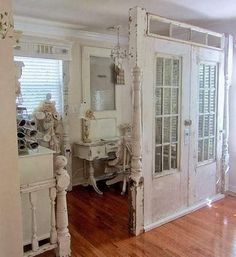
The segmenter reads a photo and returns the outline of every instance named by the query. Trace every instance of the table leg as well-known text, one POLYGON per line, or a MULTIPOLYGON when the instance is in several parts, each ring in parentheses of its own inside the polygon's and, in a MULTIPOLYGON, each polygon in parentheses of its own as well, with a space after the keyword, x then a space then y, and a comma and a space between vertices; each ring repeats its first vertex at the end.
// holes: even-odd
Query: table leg
POLYGON ((93 187, 96 192, 101 195, 104 193, 100 191, 97 186, 96 180, 94 176, 94 172, 93 161, 89 161, 89 177, 90 183, 93 187))

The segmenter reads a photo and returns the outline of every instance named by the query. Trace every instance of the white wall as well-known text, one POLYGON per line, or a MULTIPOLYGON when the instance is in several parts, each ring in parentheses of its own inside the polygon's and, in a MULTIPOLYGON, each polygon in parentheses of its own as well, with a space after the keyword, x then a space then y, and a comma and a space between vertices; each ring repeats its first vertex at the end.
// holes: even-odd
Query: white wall
MULTIPOLYGON (((19 174, 17 168, 17 158, 16 135, 16 124, 15 101, 13 54, 12 44, 9 39, 4 40, 0 39, 0 107, 1 105, 0 114, 1 127, 0 138, 0 172, 1 176, 0 183, 0 257, 18 257, 22 256, 22 238, 21 217, 19 183, 19 174)), ((0 12, 11 9, 10 2, 9 0, 0 0, 0 12)))

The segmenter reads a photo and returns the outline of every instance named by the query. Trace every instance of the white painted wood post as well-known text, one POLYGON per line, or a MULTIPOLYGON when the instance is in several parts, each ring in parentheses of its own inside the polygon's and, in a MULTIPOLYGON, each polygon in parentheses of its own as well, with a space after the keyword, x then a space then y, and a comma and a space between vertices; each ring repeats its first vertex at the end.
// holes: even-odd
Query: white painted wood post
POLYGON ((143 219, 143 197, 144 199, 143 192, 143 188, 142 165, 141 158, 142 154, 141 135, 141 93, 140 95, 141 87, 141 76, 142 76, 140 68, 136 65, 133 69, 133 107, 132 130, 132 154, 131 165, 130 188, 130 217, 130 229, 133 234, 137 235, 143 232, 143 226, 144 228, 143 219))
POLYGON ((63 87, 64 85, 63 92, 63 100, 64 100, 63 104, 64 108, 63 113, 63 153, 67 159, 67 166, 66 168, 71 178, 70 183, 68 190, 72 190, 72 150, 70 142, 69 131, 69 116, 68 118, 69 112, 69 87, 70 75, 70 71, 69 67, 70 63, 69 61, 64 61, 63 64, 63 87))
POLYGON ((224 106, 224 122, 223 129, 224 127, 223 140, 223 159, 222 157, 223 165, 222 177, 221 179, 222 183, 222 187, 221 189, 222 193, 225 193, 229 188, 229 143, 228 145, 229 137, 229 90, 231 86, 232 81, 233 61, 233 38, 230 34, 226 36, 225 45, 225 85, 224 106))
POLYGON ((55 162, 56 169, 57 191, 57 208, 56 212, 57 216, 57 229, 58 243, 58 247, 56 251, 57 256, 60 257, 67 257, 71 255, 70 242, 71 244, 71 237, 68 228, 68 216, 67 205, 66 194, 67 194, 66 190, 70 183, 70 178, 67 171, 63 168, 67 165, 67 159, 63 156, 57 156, 55 162))
POLYGON ((50 191, 51 210, 51 223, 50 238, 50 242, 51 244, 55 244, 57 242, 57 238, 56 223, 55 207, 55 203, 57 192, 55 187, 49 189, 50 191))
POLYGON ((30 192, 29 194, 29 198, 31 206, 32 214, 31 219, 32 217, 32 241, 31 239, 32 249, 33 251, 37 251, 39 248, 39 246, 37 234, 37 227, 36 212, 37 196, 37 192, 30 192))
POLYGON ((144 40, 146 29, 146 11, 139 7, 130 8, 129 17, 129 61, 132 72, 133 78, 133 101, 132 124, 132 149, 131 170, 129 193, 129 204, 130 208, 129 215, 129 221, 130 229, 131 233, 137 235, 143 232, 144 228, 144 179, 142 175, 142 113, 141 98, 142 76, 142 69, 144 66, 144 60, 145 44, 144 40))

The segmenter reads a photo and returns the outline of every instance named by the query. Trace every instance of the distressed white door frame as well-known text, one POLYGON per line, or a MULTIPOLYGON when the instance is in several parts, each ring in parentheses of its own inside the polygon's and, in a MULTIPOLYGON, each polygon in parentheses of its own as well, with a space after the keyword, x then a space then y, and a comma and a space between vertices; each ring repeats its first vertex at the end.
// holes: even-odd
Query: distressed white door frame
MULTIPOLYGON (((155 180, 159 183, 155 183, 154 177, 148 178, 147 173, 151 171, 150 162, 153 166, 153 158, 146 160, 144 156, 153 155, 153 145, 150 149, 150 141, 146 142, 146 134, 152 131, 146 129, 148 125, 146 124, 148 113, 144 109, 143 104, 139 94, 141 93, 142 99, 148 90, 149 84, 154 82, 154 72, 150 68, 150 63, 153 62, 153 54, 148 50, 154 46, 154 39, 147 36, 146 32, 147 26, 147 14, 145 10, 139 7, 130 9, 129 22, 129 46, 130 66, 134 71, 133 104, 134 104, 133 113, 133 130, 136 131, 138 125, 141 121, 141 133, 136 134, 136 141, 133 142, 133 147, 139 150, 137 158, 139 161, 137 167, 133 166, 132 174, 136 174, 139 179, 135 180, 136 187, 133 187, 131 175, 131 188, 135 192, 133 195, 131 190, 131 227, 137 234, 141 232, 141 229, 137 230, 137 227, 142 228, 145 218, 145 227, 152 223, 156 223, 153 207, 155 203, 154 199, 147 199, 146 195, 152 196, 160 188, 166 183, 170 183, 170 176, 166 176, 166 179, 160 180, 155 180), (142 106, 142 110, 137 109, 137 98, 142 106), (139 187, 137 181, 141 182, 143 185, 139 187), (145 215, 146 211, 150 214, 146 217, 145 215), (139 93, 134 91, 136 83, 136 89, 139 93), (149 186, 144 188, 144 184, 149 186), (138 90, 137 84, 140 85, 138 90), (144 211, 144 203, 145 205, 145 214, 144 211), (139 76, 143 73, 143 77, 139 76)), ((205 179, 201 178, 198 182, 195 179, 196 165, 192 160, 197 158, 196 143, 197 133, 196 129, 197 125, 196 118, 196 114, 198 106, 196 99, 198 95, 196 78, 198 77, 197 63, 201 60, 217 62, 218 68, 218 81, 221 86, 218 89, 218 93, 221 97, 217 105, 217 110, 218 114, 217 121, 218 126, 216 136, 218 141, 216 155, 217 162, 215 170, 214 183, 214 195, 217 196, 217 193, 225 191, 227 184, 227 180, 228 164, 228 100, 227 100, 229 88, 231 81, 231 74, 228 67, 225 70, 225 74, 227 81, 223 87, 224 82, 224 58, 222 49, 213 50, 208 47, 198 47, 189 45, 190 50, 189 65, 190 72, 189 77, 189 88, 187 89, 192 98, 188 100, 191 111, 188 118, 194 121, 190 132, 191 138, 189 144, 195 147, 190 148, 189 156, 190 157, 186 167, 190 170, 185 178, 187 194, 186 201, 186 206, 195 206, 196 202, 196 183, 201 183, 205 179), (222 161, 223 159, 223 168, 225 173, 222 173, 222 161), (223 118, 223 105, 225 105, 224 110, 224 121, 223 118), (222 145, 224 150, 222 159, 222 145), (224 137, 224 146, 223 143, 223 135, 224 137), (192 63, 194 67, 191 69, 192 63)), ((231 65, 228 55, 232 55, 231 42, 230 38, 226 45, 227 57, 227 66, 231 65)), ((169 39, 166 39, 165 44, 170 44, 169 39)), ((224 36, 220 35, 223 43, 224 36)), ((153 106, 149 108, 152 113, 153 106)), ((176 175, 174 179, 180 179, 176 175)), ((158 53, 158 44, 156 50, 158 53)), ((174 41, 173 44, 178 44, 174 41)))
POLYGON ((223 148, 222 169, 223 169, 221 181, 222 181, 221 192, 222 193, 223 193, 229 190, 229 142, 228 144, 229 138, 229 93, 232 82, 233 64, 233 37, 230 35, 226 35, 225 38, 225 62, 224 73, 225 77, 224 94, 224 113, 223 140, 223 148))

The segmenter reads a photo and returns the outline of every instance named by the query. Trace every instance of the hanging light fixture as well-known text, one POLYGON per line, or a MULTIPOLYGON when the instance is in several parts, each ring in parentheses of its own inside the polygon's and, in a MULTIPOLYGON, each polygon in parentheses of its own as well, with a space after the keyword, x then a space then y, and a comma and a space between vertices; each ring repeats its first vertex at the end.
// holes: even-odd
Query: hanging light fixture
POLYGON ((126 50, 121 48, 120 43, 120 33, 121 25, 118 25, 116 28, 114 25, 113 30, 116 29, 117 33, 117 43, 115 47, 111 50, 111 58, 112 58, 115 65, 116 80, 116 84, 125 84, 124 77, 124 71, 122 67, 123 58, 124 60, 127 56, 127 54, 126 50))

